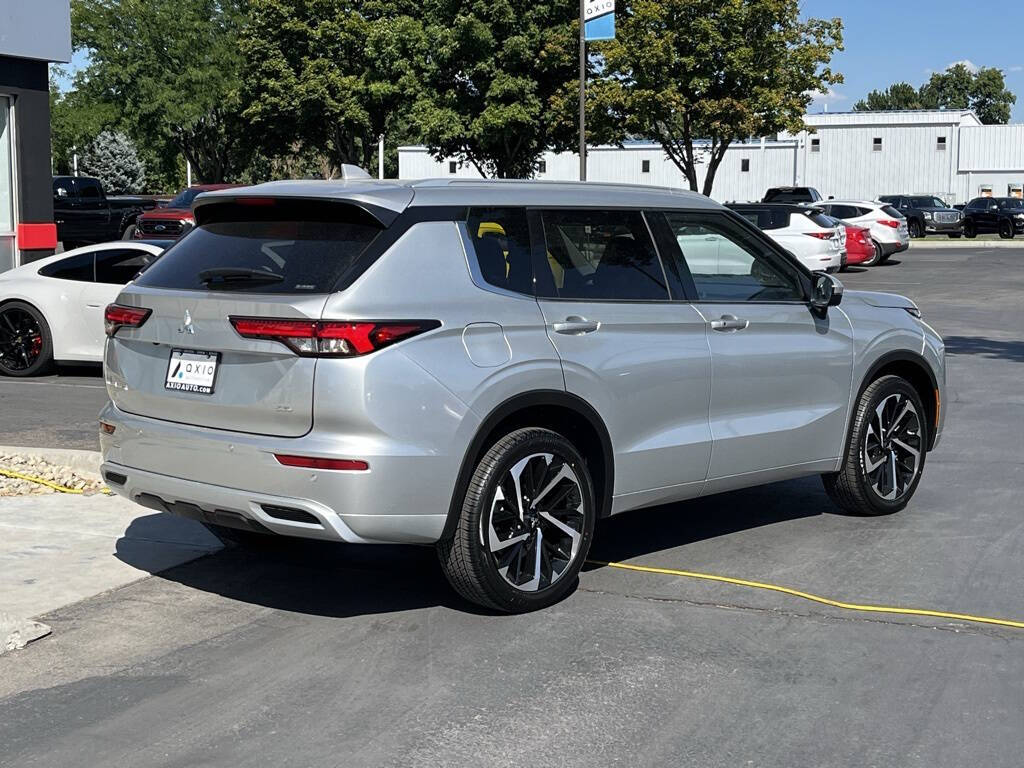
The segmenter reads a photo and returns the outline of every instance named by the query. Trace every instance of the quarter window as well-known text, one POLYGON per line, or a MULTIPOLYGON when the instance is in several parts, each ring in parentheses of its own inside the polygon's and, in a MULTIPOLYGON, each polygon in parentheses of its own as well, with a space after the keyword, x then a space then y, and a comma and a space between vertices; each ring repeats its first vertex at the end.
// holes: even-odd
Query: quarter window
POLYGON ((496 287, 525 294, 533 295, 530 234, 525 210, 514 208, 475 208, 470 210, 467 222, 467 231, 481 276, 485 282, 496 287))
POLYGON ((700 214, 670 212, 665 214, 667 222, 679 246, 684 266, 689 272, 694 282, 698 300, 739 302, 744 301, 795 301, 803 299, 803 292, 797 276, 765 255, 767 247, 753 235, 726 217, 700 214))
POLYGON ((115 250, 98 251, 95 255, 95 281, 100 283, 124 285, 131 280, 145 267, 153 261, 156 257, 148 252, 135 249, 119 249, 115 250))
POLYGON ((541 213, 546 247, 545 261, 550 271, 550 280, 543 280, 544 294, 559 298, 598 300, 667 300, 669 296, 664 272, 640 211, 576 210, 549 210, 541 213))
POLYGON ((94 282, 94 252, 86 252, 55 261, 39 269, 38 274, 57 279, 84 282, 94 282))

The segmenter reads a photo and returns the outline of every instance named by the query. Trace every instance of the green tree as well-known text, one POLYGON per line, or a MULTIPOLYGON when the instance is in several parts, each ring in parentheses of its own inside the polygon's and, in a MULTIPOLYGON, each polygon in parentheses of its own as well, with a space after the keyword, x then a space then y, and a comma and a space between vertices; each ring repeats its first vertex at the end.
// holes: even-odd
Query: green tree
POLYGON ((264 139, 265 148, 272 154, 291 154, 297 144, 315 149, 329 160, 326 175, 333 173, 343 163, 355 163, 369 169, 374 163, 378 137, 383 134, 391 143, 402 134, 403 117, 418 86, 417 76, 423 55, 421 23, 411 15, 418 11, 414 0, 372 0, 361 2, 342 0, 252 0, 250 21, 239 43, 247 64, 244 71, 245 116, 264 139))
POLYGON ((962 63, 958 63, 939 73, 933 73, 928 81, 918 89, 905 82, 896 83, 883 91, 871 91, 865 99, 856 102, 854 110, 935 109, 972 109, 984 124, 1004 124, 1010 121, 1012 107, 1016 102, 1016 96, 1006 88, 1003 72, 996 68, 981 68, 974 72, 962 63))
POLYGON ((797 0, 632 0, 620 14, 616 40, 598 47, 605 63, 593 95, 594 124, 601 139, 619 141, 628 133, 657 139, 671 161, 682 171, 692 190, 698 190, 698 165, 706 159, 707 167, 702 190, 706 196, 711 193, 718 168, 730 144, 740 139, 803 129, 803 115, 812 98, 811 93, 841 82, 843 77, 829 66, 834 51, 843 49, 841 20, 801 19, 797 0))
POLYGON ((855 111, 913 110, 924 108, 917 88, 907 82, 898 82, 883 91, 874 90, 869 93, 866 98, 857 102, 854 106, 855 111))
POLYGON ((55 80, 55 76, 63 75, 63 70, 55 66, 51 72, 50 93, 51 155, 54 173, 69 174, 73 166, 73 155, 76 150, 81 153, 86 145, 102 132, 118 126, 122 115, 116 105, 105 102, 84 91, 73 88, 65 92, 61 91, 55 80))
POLYGON ((138 155, 135 145, 128 136, 121 132, 103 131, 84 149, 81 164, 86 174, 99 178, 108 194, 136 194, 142 191, 145 185, 145 167, 138 155))
POLYGON ((121 122, 142 146, 158 154, 164 172, 174 172, 179 152, 191 163, 198 178, 209 183, 230 180, 246 166, 252 149, 252 136, 241 119, 242 104, 239 93, 239 74, 242 60, 238 45, 238 30, 244 25, 246 0, 72 0, 72 25, 74 46, 88 51, 90 63, 77 80, 98 101, 121 106, 121 122))
POLYGON ((437 159, 451 156, 474 166, 482 175, 504 178, 533 177, 542 153, 550 147, 565 147, 573 141, 562 114, 563 91, 576 78, 578 3, 541 1, 527 4, 503 0, 426 0, 422 3, 425 45, 430 56, 423 56, 422 90, 412 111, 412 126, 437 159))

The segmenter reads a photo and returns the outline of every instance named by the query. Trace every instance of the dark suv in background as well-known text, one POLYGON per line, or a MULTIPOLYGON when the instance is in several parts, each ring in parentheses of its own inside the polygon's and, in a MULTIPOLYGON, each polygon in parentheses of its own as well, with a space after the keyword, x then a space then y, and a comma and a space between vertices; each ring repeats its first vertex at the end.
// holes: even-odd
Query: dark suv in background
POLYGON ((1024 234, 1024 200, 1012 197, 979 197, 970 201, 963 209, 964 221, 964 235, 971 239, 978 234, 997 233, 1004 239, 1010 239, 1019 234, 1024 234))
POLYGON ((907 220, 909 234, 911 238, 919 238, 929 234, 945 234, 952 238, 959 238, 963 232, 964 220, 960 211, 947 205, 941 198, 931 195, 882 195, 878 199, 891 205, 899 211, 907 220))
POLYGON ((789 203, 793 204, 808 203, 815 203, 823 200, 820 193, 816 188, 810 187, 777 187, 773 188, 769 188, 761 202, 770 203, 789 203))

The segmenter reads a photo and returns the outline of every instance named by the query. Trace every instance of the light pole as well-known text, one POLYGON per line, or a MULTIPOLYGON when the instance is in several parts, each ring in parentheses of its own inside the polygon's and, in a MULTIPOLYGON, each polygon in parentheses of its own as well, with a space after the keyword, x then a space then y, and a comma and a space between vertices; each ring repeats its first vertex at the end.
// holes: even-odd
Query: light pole
POLYGON ((580 0, 579 5, 579 137, 580 181, 587 181, 587 163, 585 118, 586 53, 585 20, 585 0, 580 0))

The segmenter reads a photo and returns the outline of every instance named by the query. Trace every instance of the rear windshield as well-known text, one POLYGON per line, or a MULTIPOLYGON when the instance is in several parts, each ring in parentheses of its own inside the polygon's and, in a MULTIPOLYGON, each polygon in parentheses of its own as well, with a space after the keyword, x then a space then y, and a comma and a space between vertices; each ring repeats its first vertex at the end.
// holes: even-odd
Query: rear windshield
POLYGON ((179 240, 135 280, 137 285, 170 289, 267 293, 329 293, 382 229, 370 216, 351 206, 335 204, 321 205, 307 203, 300 207, 292 205, 271 205, 246 210, 241 206, 229 205, 206 215, 206 221, 179 240))
POLYGON ((808 211, 806 214, 808 218, 812 220, 818 226, 826 228, 832 228, 838 225, 839 221, 831 217, 820 212, 814 211, 808 211))
POLYGON ((746 219, 762 230, 769 230, 782 229, 788 226, 790 221, 790 214, 789 210, 781 208, 746 208, 735 211, 741 216, 746 219))
POLYGON ((802 188, 801 187, 788 189, 769 189, 765 196, 764 202, 800 202, 812 200, 813 196, 808 188, 802 188))
POLYGON ((884 205, 879 209, 887 215, 894 218, 899 219, 905 218, 903 214, 895 208, 890 205, 884 205))

